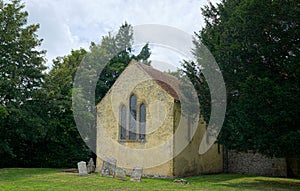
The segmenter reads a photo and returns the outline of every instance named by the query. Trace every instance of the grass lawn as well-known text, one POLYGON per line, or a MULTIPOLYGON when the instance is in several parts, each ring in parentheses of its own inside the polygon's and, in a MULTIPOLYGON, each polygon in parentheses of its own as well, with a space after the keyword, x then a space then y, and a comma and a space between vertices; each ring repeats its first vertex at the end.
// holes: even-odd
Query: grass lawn
POLYGON ((133 182, 127 181, 118 180, 106 177, 102 177, 98 174, 94 174, 86 176, 79 176, 76 174, 61 173, 59 169, 21 169, 15 168, 13 169, 0 169, 0 190, 14 190, 18 191, 27 190, 51 190, 55 191, 66 190, 78 190, 82 191, 87 190, 91 191, 94 190, 116 190, 120 191, 135 190, 195 190, 296 190, 300 191, 300 179, 295 179, 275 178, 228 174, 210 175, 191 177, 184 178, 190 183, 186 185, 172 183, 173 179, 152 179, 144 178, 141 183, 133 182))

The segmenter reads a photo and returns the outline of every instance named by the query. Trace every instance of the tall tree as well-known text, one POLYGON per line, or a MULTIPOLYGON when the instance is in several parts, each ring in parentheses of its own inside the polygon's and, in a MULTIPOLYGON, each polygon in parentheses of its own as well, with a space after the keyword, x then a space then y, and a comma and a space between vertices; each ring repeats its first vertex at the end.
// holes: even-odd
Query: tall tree
POLYGON ((94 152, 95 150, 96 146, 96 110, 95 106, 105 95, 110 88, 132 59, 136 59, 149 64, 148 58, 150 57, 150 50, 147 44, 142 49, 143 54, 133 55, 132 51, 133 35, 133 30, 131 25, 124 23, 119 29, 115 36, 110 33, 106 36, 102 36, 102 40, 99 44, 91 43, 90 50, 83 60, 81 65, 76 75, 73 91, 73 103, 75 120, 78 128, 85 141, 94 152))
MULTIPOLYGON (((60 166, 74 166, 74 161, 83 160, 88 156, 86 144, 95 152, 95 143, 96 139, 95 126, 95 106, 90 104, 93 102, 91 94, 95 94, 96 105, 109 89, 117 78, 135 55, 131 55, 132 39, 132 26, 126 23, 120 27, 116 36, 109 34, 102 37, 102 41, 98 44, 92 42, 88 52, 83 49, 72 51, 71 54, 64 57, 59 57, 53 61, 53 67, 46 77, 45 85, 47 94, 47 98, 45 106, 49 118, 47 131, 47 135, 43 144, 48 153, 44 153, 46 166, 53 166, 53 164, 60 166), (102 70, 99 79, 95 77, 98 70, 102 70), (91 88, 92 83, 96 84, 96 89, 91 88), (80 108, 79 114, 77 111, 76 108, 80 108), (64 160, 58 160, 58 158, 64 158, 64 160)), ((150 50, 145 46, 147 50, 144 50, 143 56, 138 56, 142 59, 146 61, 150 54, 150 50), (149 55, 145 54, 148 50, 149 55)))
MULTIPOLYGON (((37 98, 40 94, 44 75, 43 72, 46 68, 44 64, 44 55, 45 51, 40 51, 36 48, 41 45, 42 40, 38 38, 36 33, 39 27, 39 24, 27 25, 27 21, 28 13, 24 10, 24 5, 20 3, 20 0, 15 0, 5 3, 0 0, 0 91, 0 101, 1 107, 5 109, 8 114, 5 118, 1 118, 0 137, 2 143, 0 149, 1 165, 8 159, 14 159, 22 164, 26 162, 23 157, 26 152, 31 148, 34 143, 37 143, 38 139, 43 136, 42 129, 44 121, 39 115, 40 109, 36 103, 37 98)), ((27 153, 28 157, 32 153, 27 153)))
MULTIPOLYGON (((300 5, 298 1, 294 0, 279 1, 241 0, 224 0, 215 6, 211 4, 202 8, 202 13, 205 18, 206 25, 195 37, 195 47, 194 54, 200 58, 198 53, 202 45, 207 46, 219 64, 225 80, 228 97, 228 107, 224 126, 218 140, 228 148, 240 151, 254 150, 268 156, 289 157, 300 157, 300 104, 299 100, 300 96, 299 77, 300 73, 299 50, 300 52, 299 25, 300 5)), ((196 69, 191 63, 186 66, 196 69)), ((201 76, 194 72, 194 76, 200 78, 201 76)))
POLYGON ((74 78, 77 70, 83 58, 87 53, 83 48, 78 50, 72 50, 69 55, 62 57, 58 57, 53 60, 53 67, 46 76, 45 81, 45 91, 46 93, 43 105, 44 105, 44 112, 47 113, 47 134, 41 143, 40 152, 43 156, 43 165, 50 167, 72 167, 76 166, 76 162, 82 160, 86 160, 89 154, 88 149, 79 134, 74 120, 72 108, 72 91, 74 78))
POLYGON ((115 37, 110 34, 107 36, 102 37, 102 42, 98 45, 94 45, 94 47, 91 47, 91 51, 97 51, 94 49, 99 49, 106 53, 106 56, 110 58, 108 62, 102 64, 106 66, 102 70, 98 80, 95 94, 96 98, 96 103, 98 103, 104 96, 109 89, 113 84, 118 77, 133 59, 141 62, 145 64, 150 65, 150 61, 148 60, 151 54, 149 44, 145 44, 138 55, 133 55, 132 50, 133 40, 134 42, 133 35, 133 29, 131 25, 127 23, 121 25, 115 37))

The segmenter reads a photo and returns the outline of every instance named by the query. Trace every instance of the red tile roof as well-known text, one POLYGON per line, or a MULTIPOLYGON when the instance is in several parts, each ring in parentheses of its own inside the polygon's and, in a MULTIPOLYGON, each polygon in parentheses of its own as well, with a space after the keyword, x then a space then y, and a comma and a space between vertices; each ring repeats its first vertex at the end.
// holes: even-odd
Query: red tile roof
POLYGON ((153 67, 146 65, 142 63, 136 63, 138 67, 139 67, 144 71, 152 78, 156 81, 158 85, 159 85, 170 95, 174 98, 174 99, 179 100, 180 91, 179 88, 180 82, 177 78, 166 73, 165 73, 153 68, 153 67))

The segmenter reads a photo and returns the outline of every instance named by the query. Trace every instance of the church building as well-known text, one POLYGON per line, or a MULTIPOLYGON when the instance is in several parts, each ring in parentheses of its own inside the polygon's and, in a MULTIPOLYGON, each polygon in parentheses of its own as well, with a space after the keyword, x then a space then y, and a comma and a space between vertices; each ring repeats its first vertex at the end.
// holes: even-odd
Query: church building
MULTIPOLYGON (((196 115, 185 111, 182 99, 184 96, 183 90, 188 90, 181 87, 182 83, 179 79, 145 64, 132 61, 122 73, 102 100, 97 105, 97 142, 96 146, 97 162, 97 171, 101 170, 102 161, 108 158, 112 158, 117 161, 116 165, 123 168, 129 173, 135 167, 139 167, 143 168, 143 174, 148 175, 166 176, 170 177, 217 173, 221 173, 223 170, 222 146, 215 144, 204 154, 199 154, 199 146, 206 130, 206 125, 200 114, 196 115)), ((193 103, 189 105, 198 105, 193 103)))

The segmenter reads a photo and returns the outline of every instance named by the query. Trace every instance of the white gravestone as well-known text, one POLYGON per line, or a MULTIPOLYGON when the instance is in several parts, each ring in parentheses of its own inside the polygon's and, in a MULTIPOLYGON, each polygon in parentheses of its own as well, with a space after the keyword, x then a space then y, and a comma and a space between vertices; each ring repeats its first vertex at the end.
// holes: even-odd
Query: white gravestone
POLYGON ((79 174, 81 176, 83 176, 88 175, 87 170, 86 162, 82 161, 77 163, 79 174))

